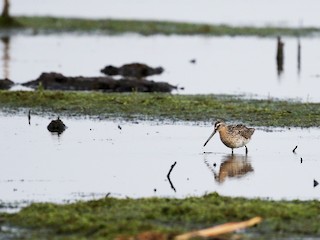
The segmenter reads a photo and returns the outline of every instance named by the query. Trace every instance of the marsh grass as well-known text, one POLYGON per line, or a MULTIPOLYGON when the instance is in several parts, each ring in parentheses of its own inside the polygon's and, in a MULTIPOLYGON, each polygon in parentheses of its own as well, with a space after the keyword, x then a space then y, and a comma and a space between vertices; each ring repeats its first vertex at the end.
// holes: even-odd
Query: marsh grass
POLYGON ((1 214, 2 224, 21 227, 28 230, 34 239, 43 239, 50 236, 54 239, 98 239, 113 239, 120 236, 131 236, 148 231, 160 233, 167 238, 187 231, 209 227, 214 225, 232 221, 243 221, 255 216, 261 216, 263 220, 262 224, 246 231, 247 239, 266 239, 292 236, 315 236, 320 233, 319 217, 320 205, 318 201, 310 201, 306 202, 298 201, 269 201, 258 199, 251 199, 222 197, 214 193, 201 197, 191 197, 183 199, 154 198, 128 199, 107 198, 99 200, 62 205, 46 203, 37 203, 25 208, 21 212, 14 214, 1 214))
POLYGON ((264 100, 248 100, 240 98, 236 96, 220 95, 177 95, 158 93, 112 93, 90 92, 73 92, 51 91, 37 90, 39 91, 0 91, 0 107, 3 111, 7 110, 14 111, 21 109, 33 109, 33 113, 42 114, 48 112, 61 115, 72 116, 87 116, 98 117, 102 119, 107 118, 139 119, 144 120, 171 121, 212 122, 218 119, 225 120, 229 122, 243 122, 254 126, 293 127, 320 127, 320 103, 304 103, 292 101, 264 100))
POLYGON ((275 27, 238 27, 226 25, 220 25, 200 24, 180 22, 158 21, 128 20, 104 19, 92 20, 88 19, 70 18, 46 17, 33 17, 19 16, 13 18, 11 23, 0 20, 0 29, 9 28, 13 28, 19 30, 32 29, 34 33, 45 32, 43 33, 58 32, 86 32, 108 34, 116 34, 128 32, 138 33, 143 35, 162 34, 169 35, 173 34, 184 35, 204 35, 221 36, 225 35, 232 36, 258 36, 262 37, 282 35, 283 36, 308 36, 320 33, 320 28, 305 28, 275 27))

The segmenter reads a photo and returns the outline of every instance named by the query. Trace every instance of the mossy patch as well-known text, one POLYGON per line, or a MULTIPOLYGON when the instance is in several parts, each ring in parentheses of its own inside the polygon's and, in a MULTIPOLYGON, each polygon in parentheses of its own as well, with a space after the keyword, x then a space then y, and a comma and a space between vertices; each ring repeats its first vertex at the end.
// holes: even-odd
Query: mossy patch
POLYGON ((191 197, 184 199, 150 198, 132 199, 118 199, 109 197, 99 200, 62 205, 43 203, 34 204, 15 214, 2 214, 2 225, 17 226, 30 231, 35 239, 47 237, 47 235, 54 236, 54 239, 63 239, 67 236, 71 238, 110 239, 120 236, 131 236, 150 231, 164 234, 166 236, 173 236, 187 231, 209 227, 214 225, 232 221, 241 221, 256 216, 261 216, 263 220, 262 224, 246 231, 247 237, 254 236, 254 238, 269 239, 270 236, 316 236, 320 233, 319 216, 320 206, 319 201, 293 201, 289 202, 283 201, 270 201, 258 199, 251 199, 222 197, 215 193, 200 197, 191 197))
POLYGON ((0 107, 4 111, 8 110, 12 111, 24 109, 32 109, 33 114, 42 114, 48 112, 61 115, 70 116, 89 116, 103 118, 123 118, 129 120, 136 119, 147 120, 170 121, 208 122, 212 122, 218 119, 225 120, 229 122, 242 122, 253 126, 294 127, 320 127, 320 103, 304 103, 292 101, 264 100, 248 100, 240 98, 236 96, 216 95, 177 95, 158 93, 120 93, 78 92, 45 91, 41 90, 32 92, 24 91, 0 91, 0 107))
POLYGON ((172 34, 187 35, 204 35, 221 36, 225 35, 232 36, 261 36, 261 37, 282 35, 283 36, 309 36, 320 33, 320 28, 305 28, 275 27, 238 27, 234 26, 187 23, 181 22, 132 20, 100 19, 96 20, 71 18, 45 17, 33 17, 19 16, 13 18, 11 24, 0 20, 0 28, 4 28, 11 27, 17 29, 33 29, 33 33, 42 32, 96 32, 104 34, 117 34, 127 32, 131 32, 138 33, 143 35, 162 34, 168 35, 172 34))

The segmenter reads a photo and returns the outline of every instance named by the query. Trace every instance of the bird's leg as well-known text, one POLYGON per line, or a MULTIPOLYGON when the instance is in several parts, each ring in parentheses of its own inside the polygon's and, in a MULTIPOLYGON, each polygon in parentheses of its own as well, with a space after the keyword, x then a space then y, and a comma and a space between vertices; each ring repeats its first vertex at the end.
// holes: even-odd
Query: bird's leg
POLYGON ((246 151, 246 156, 248 153, 248 149, 245 145, 246 151))
POLYGON ((233 154, 233 147, 232 149, 232 156, 233 154))

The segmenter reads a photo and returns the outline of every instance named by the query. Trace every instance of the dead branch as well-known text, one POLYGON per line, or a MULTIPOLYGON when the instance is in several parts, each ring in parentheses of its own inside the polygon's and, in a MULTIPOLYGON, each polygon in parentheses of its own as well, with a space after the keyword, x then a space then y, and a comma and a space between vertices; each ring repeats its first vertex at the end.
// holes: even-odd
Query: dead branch
POLYGON ((171 167, 167 175, 167 179, 168 179, 172 189, 176 192, 176 190, 174 186, 171 181, 170 176, 170 175, 172 171, 172 170, 176 164, 178 162, 174 162, 174 163, 171 167))
POLYGON ((295 153, 295 149, 296 150, 298 146, 295 146, 294 150, 293 148, 293 153, 295 153))
POLYGON ((262 221, 262 217, 255 217, 246 221, 240 222, 235 222, 227 223, 209 228, 196 231, 189 232, 175 237, 175 240, 187 240, 191 238, 198 237, 208 238, 209 237, 213 237, 224 234, 228 233, 241 229, 250 227, 255 225, 261 222, 262 221))

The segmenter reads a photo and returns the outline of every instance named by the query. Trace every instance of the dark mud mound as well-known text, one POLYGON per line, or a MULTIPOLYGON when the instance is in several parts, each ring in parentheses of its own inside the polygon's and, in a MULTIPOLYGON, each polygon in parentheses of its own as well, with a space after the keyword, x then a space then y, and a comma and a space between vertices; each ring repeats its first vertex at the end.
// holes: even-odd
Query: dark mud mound
POLYGON ((140 79, 122 78, 124 79, 117 80, 107 76, 105 77, 85 77, 81 76, 75 77, 68 77, 63 75, 59 73, 52 72, 50 73, 42 73, 38 79, 24 83, 21 85, 35 89, 39 88, 41 85, 44 89, 51 90, 92 90, 99 90, 107 92, 130 92, 134 91, 141 92, 170 92, 178 88, 165 82, 156 82, 148 80, 140 79))
POLYGON ((56 133, 61 134, 66 128, 65 124, 59 119, 59 116, 57 120, 52 120, 47 127, 47 129, 51 132, 52 132, 56 133))
POLYGON ((106 68, 101 69, 101 72, 105 74, 110 76, 119 75, 126 77, 140 78, 144 78, 148 76, 157 75, 155 74, 160 74, 165 70, 161 67, 153 68, 145 64, 137 63, 133 63, 129 64, 126 64, 120 67, 116 67, 111 65, 104 67, 106 68))
POLYGON ((1 79, 0 82, 0 89, 2 90, 6 90, 11 88, 14 84, 14 82, 8 79, 1 79))

